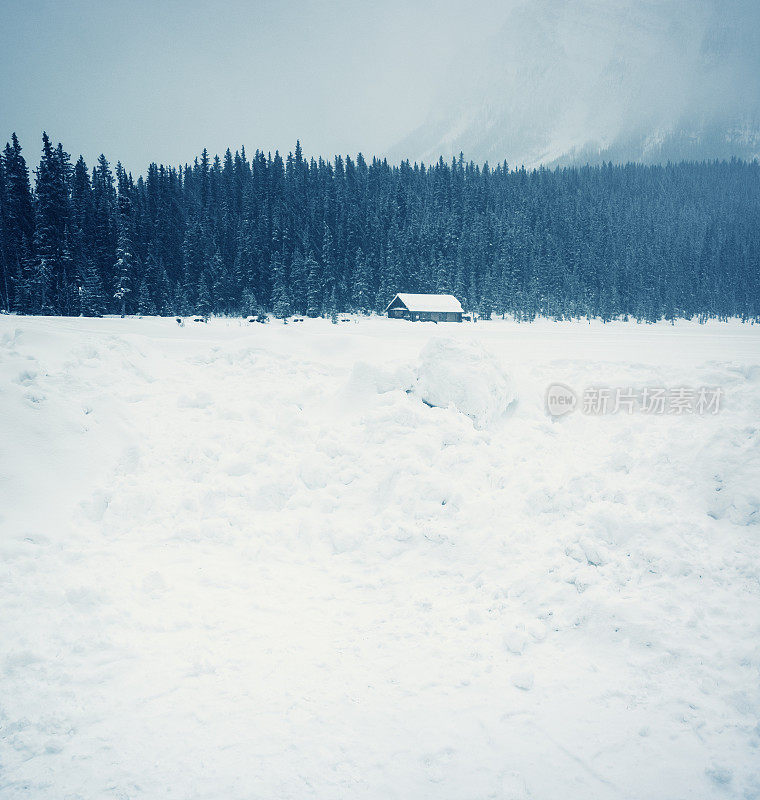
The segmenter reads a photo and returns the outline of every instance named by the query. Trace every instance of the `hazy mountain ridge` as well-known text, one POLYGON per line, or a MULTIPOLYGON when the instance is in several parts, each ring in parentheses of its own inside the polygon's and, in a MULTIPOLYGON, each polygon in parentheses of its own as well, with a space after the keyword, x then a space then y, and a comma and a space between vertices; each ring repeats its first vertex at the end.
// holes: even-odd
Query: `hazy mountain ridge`
POLYGON ((593 0, 571 3, 566 0, 536 0, 516 7, 501 30, 479 46, 457 56, 426 122, 391 150, 392 157, 430 162, 463 153, 479 162, 522 164, 528 166, 611 161, 653 162, 760 157, 760 10, 745 2, 699 3, 671 0, 658 4, 625 0, 603 3, 593 0))

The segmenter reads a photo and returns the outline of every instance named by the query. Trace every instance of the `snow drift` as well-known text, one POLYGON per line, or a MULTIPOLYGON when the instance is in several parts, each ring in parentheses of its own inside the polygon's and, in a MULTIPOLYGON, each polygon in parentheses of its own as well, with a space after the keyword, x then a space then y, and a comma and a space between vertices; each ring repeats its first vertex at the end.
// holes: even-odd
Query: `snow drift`
POLYGON ((658 325, 495 321, 447 327, 362 318, 348 327, 312 318, 297 326, 214 319, 180 329, 173 320, 22 318, 0 315, 0 770, 1 800, 175 800, 277 798, 284 800, 509 798, 749 800, 760 797, 760 602, 757 474, 760 455, 760 326, 721 323, 658 325), (545 389, 556 380, 581 391, 585 385, 722 386, 726 408, 707 416, 584 415, 580 409, 554 424, 543 411, 545 389), (508 375, 498 356, 509 353, 508 375))

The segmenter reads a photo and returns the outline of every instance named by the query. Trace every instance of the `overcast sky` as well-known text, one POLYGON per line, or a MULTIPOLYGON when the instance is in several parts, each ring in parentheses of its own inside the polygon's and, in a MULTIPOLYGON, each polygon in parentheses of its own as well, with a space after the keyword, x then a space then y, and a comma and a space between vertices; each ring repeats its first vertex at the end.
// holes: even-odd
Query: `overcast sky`
POLYGON ((299 136, 307 154, 381 153, 423 121, 453 54, 497 28, 507 15, 507 3, 490 0, 434 0, 381 2, 241 0, 213 3, 202 0, 132 0, 128 3, 88 0, 4 0, 0 33, 0 135, 5 141, 15 129, 31 165, 36 165, 43 128, 76 157, 82 152, 90 166, 101 151, 113 162, 119 159, 133 173, 143 172, 148 162, 179 163, 191 160, 205 145, 212 153, 245 145, 250 154, 257 149, 289 151, 299 136))

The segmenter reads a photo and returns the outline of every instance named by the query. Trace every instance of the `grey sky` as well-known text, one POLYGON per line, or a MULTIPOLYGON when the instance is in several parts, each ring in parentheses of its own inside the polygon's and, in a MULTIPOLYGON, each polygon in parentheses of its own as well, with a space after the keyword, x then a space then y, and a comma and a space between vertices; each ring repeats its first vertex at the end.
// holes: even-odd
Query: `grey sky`
POLYGON ((364 2, 277 2, 273 0, 206 2, 199 0, 134 0, 127 2, 80 0, 4 0, 0 33, 0 137, 5 141, 15 129, 31 164, 36 163, 43 128, 76 157, 81 151, 90 166, 101 151, 137 174, 152 160, 176 164, 190 160, 205 146, 221 154, 227 146, 289 151, 299 136, 307 154, 381 153, 423 121, 452 55, 500 26, 509 4, 485 0, 476 3, 451 0, 364 2))

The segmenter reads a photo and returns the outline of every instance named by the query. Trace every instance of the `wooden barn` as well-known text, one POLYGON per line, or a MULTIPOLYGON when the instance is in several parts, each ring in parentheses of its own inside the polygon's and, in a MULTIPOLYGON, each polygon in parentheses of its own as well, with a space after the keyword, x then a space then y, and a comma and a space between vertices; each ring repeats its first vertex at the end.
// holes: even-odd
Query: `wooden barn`
POLYGON ((462 322, 463 310, 459 301, 453 295, 443 294, 420 294, 398 293, 384 310, 389 318, 405 319, 415 321, 456 322, 462 322))

